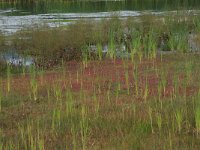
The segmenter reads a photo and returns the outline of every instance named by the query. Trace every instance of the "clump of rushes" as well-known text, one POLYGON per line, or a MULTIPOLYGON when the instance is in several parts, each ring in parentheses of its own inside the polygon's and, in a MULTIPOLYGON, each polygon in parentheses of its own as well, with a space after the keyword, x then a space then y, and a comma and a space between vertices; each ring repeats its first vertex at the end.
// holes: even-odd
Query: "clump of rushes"
POLYGON ((55 129, 60 129, 61 117, 61 110, 57 108, 56 107, 53 111, 52 120, 51 128, 53 132, 57 130, 55 129))
POLYGON ((133 49, 132 47, 130 55, 131 57, 131 61, 134 62, 134 58, 137 51, 134 47, 133 49))
POLYGON ((159 111, 156 115, 157 126, 158 126, 159 131, 161 131, 162 127, 162 121, 163 123, 162 118, 161 112, 160 114, 159 111))
POLYGON ((119 77, 119 72, 117 75, 118 80, 117 78, 115 93, 115 95, 116 101, 119 97, 120 86, 119 77))
POLYGON ((138 58, 139 56, 140 64, 142 62, 143 56, 144 53, 143 53, 142 49, 139 49, 137 52, 138 58))
POLYGON ((196 131, 196 132, 199 137, 200 127, 200 109, 198 109, 200 108, 196 109, 195 115, 195 119, 196 131))
POLYGON ((157 45, 154 33, 155 31, 153 29, 149 32, 148 47, 148 58, 155 59, 156 57, 156 53, 157 45))
POLYGON ((183 52, 187 52, 188 51, 187 40, 187 36, 184 32, 183 34, 181 34, 179 38, 177 47, 177 51, 183 52))
POLYGON ((72 140, 73 150, 76 150, 77 148, 77 138, 76 140, 77 133, 74 123, 71 128, 72 140))
POLYGON ((163 69, 161 69, 161 73, 160 77, 163 91, 164 91, 164 95, 165 94, 167 83, 167 72, 163 69))
POLYGON ((39 150, 44 150, 45 149, 44 146, 44 138, 40 138, 39 141, 39 150))
POLYGON ((140 36, 136 33, 135 32, 136 36, 133 37, 131 44, 131 58, 132 62, 133 62, 135 54, 141 49, 141 41, 140 36))
POLYGON ((178 44, 177 40, 178 42, 177 38, 178 39, 177 35, 173 33, 174 34, 171 34, 169 41, 168 40, 169 46, 171 51, 173 51, 177 50, 177 42, 178 44))
POLYGON ((148 112, 149 116, 151 125, 151 129, 152 133, 154 133, 153 124, 153 115, 152 117, 153 111, 151 107, 150 106, 148 112))
POLYGON ((82 51, 83 58, 82 63, 83 61, 84 68, 87 68, 89 59, 89 55, 87 54, 89 54, 88 47, 86 46, 84 47, 83 48, 83 53, 82 51))
POLYGON ((86 147, 88 134, 89 132, 89 127, 88 123, 87 110, 86 106, 82 106, 81 115, 80 127, 81 131, 81 135, 82 145, 82 149, 84 150, 88 149, 86 147))
POLYGON ((178 86, 179 79, 177 74, 176 73, 173 77, 173 82, 172 80, 173 84, 173 96, 176 98, 177 97, 179 93, 178 88, 179 84, 178 86))
MULTIPOLYGON (((111 83, 109 81, 108 86, 108 88, 106 93, 107 97, 107 101, 109 105, 111 101, 111 83)), ((117 103, 117 98, 116 101, 117 103)))
POLYGON ((38 98, 38 85, 36 77, 36 70, 35 66, 31 66, 30 70, 31 80, 30 78, 31 92, 31 98, 32 96, 34 101, 35 99, 35 102, 38 98))
POLYGON ((181 109, 177 109, 175 112, 175 116, 178 128, 178 132, 181 133, 182 127, 183 117, 183 113, 181 109))
POLYGON ((97 115, 95 115, 98 119, 99 114, 100 104, 99 105, 99 100, 97 98, 96 92, 94 92, 93 97, 94 102, 95 114, 97 115))
POLYGON ((160 80, 159 79, 157 90, 158 88, 158 94, 159 102, 161 100, 162 92, 162 85, 160 80))
POLYGON ((103 56, 103 52, 101 51, 103 51, 102 44, 98 43, 97 45, 98 57, 101 62, 103 56))
MULTIPOLYGON (((3 96, 2 87, 0 85, 0 113, 2 110, 2 104, 3 96)), ((0 83, 1 83, 1 82, 0 81, 0 83)))
POLYGON ((144 92, 144 95, 143 96, 145 103, 147 100, 147 99, 149 92, 148 83, 147 76, 146 79, 144 92))
POLYGON ((198 136, 200 132, 200 103, 198 102, 200 99, 200 94, 198 94, 197 99, 196 105, 194 109, 195 113, 195 120, 196 132, 198 136))
POLYGON ((2 129, 0 129, 0 150, 3 150, 3 142, 2 144, 3 136, 2 129))
POLYGON ((71 90, 68 89, 66 93, 66 113, 68 117, 73 111, 73 103, 74 105, 73 96, 71 90))
POLYGON ((62 91, 61 87, 58 83, 56 84, 55 82, 54 86, 55 84, 54 89, 54 94, 56 98, 57 101, 61 100, 62 96, 62 91))
POLYGON ((44 76, 45 72, 43 68, 40 68, 42 69, 38 71, 38 75, 40 79, 41 84, 43 85, 44 83, 44 76))
POLYGON ((133 71, 133 75, 135 86, 135 91, 137 97, 139 94, 139 89, 138 82, 139 84, 138 71, 138 67, 136 64, 135 67, 133 71))
POLYGON ((8 62, 7 64, 7 92, 10 92, 11 88, 11 66, 8 62))
POLYGON ((47 96, 48 102, 50 99, 51 87, 49 85, 46 87, 47 96))
POLYGON ((112 58, 110 59, 115 59, 116 55, 116 47, 115 43, 114 38, 112 35, 108 45, 108 52, 107 53, 108 57, 112 58))
POLYGON ((126 81, 127 93, 129 96, 130 92, 129 81, 129 74, 128 70, 126 70, 125 75, 126 81))
POLYGON ((153 57, 153 55, 155 55, 156 46, 154 37, 153 33, 155 32, 151 29, 152 30, 148 31, 148 33, 144 35, 143 39, 144 53, 147 58, 153 57))

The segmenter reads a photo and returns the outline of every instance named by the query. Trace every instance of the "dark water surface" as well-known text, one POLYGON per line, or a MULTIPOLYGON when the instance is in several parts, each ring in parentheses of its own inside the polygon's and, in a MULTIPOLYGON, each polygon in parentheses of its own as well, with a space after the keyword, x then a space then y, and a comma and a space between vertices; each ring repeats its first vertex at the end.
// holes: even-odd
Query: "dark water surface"
POLYGON ((16 0, 12 2, 12 0, 8 3, 9 2, 2 2, 5 0, 0 0, 0 9, 16 9, 21 11, 15 11, 7 13, 10 15, 27 15, 34 14, 55 13, 84 13, 97 12, 118 11, 135 11, 150 10, 159 11, 174 10, 199 9, 200 7, 200 0, 111 0, 107 1, 103 0, 16 0))
POLYGON ((194 12, 195 16, 200 14, 200 0, 106 0, 45 0, 0 0, 0 32, 7 34, 14 33, 19 30, 25 27, 30 27, 34 25, 38 26, 44 23, 51 27, 56 27, 62 25, 68 25, 72 20, 76 20, 82 18, 90 19, 97 18, 108 18, 116 13, 120 17, 124 17, 149 15, 161 15, 159 14, 169 15, 169 12, 176 11, 184 11, 190 10, 190 12, 194 12))

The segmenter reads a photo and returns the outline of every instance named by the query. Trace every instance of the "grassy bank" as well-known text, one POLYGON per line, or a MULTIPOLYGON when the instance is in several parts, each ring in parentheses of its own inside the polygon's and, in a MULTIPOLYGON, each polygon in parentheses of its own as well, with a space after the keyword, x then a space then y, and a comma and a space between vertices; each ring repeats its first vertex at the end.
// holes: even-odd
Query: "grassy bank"
MULTIPOLYGON (((182 53, 190 51, 188 40, 190 32, 195 34, 194 42, 199 44, 199 29, 200 23, 199 18, 185 14, 184 18, 178 15, 167 17, 156 17, 151 15, 143 16, 138 22, 135 18, 121 19, 115 16, 111 19, 106 19, 99 21, 83 20, 79 20, 66 27, 52 28, 46 27, 48 26, 24 29, 7 38, 8 38, 11 44, 7 48, 11 47, 13 49, 17 50, 17 52, 23 55, 29 55, 34 57, 37 65, 36 66, 47 68, 60 64, 64 61, 90 59, 102 59, 104 47, 107 46, 107 56, 112 58, 117 57, 117 51, 123 51, 123 45, 132 58, 136 54, 141 56, 139 57, 155 57, 158 50, 165 51, 175 51, 182 53)), ((3 35, 0 39, 1 46, 3 44, 3 35)), ((5 47, 0 49, 6 49, 5 47)))

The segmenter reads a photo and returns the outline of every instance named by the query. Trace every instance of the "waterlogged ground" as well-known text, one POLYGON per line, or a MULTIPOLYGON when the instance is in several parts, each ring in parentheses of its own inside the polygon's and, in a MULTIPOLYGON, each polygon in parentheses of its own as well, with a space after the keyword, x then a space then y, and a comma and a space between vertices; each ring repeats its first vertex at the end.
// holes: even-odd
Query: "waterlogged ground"
POLYGON ((5 149, 84 149, 171 149, 199 149, 200 144, 199 139, 200 126, 199 117, 200 112, 199 99, 199 70, 199 55, 190 54, 176 55, 172 54, 167 56, 161 57, 159 55, 154 59, 143 59, 140 61, 136 56, 134 61, 122 59, 110 60, 112 59, 105 59, 101 61, 79 62, 72 61, 65 64, 59 68, 55 68, 50 71, 45 72, 33 69, 29 74, 23 74, 15 76, 9 75, 5 78, 1 79, 1 103, 0 115, 1 139, 0 148, 5 149))
MULTIPOLYGON (((121 19, 126 19, 131 16, 133 20, 141 23, 145 20, 149 20, 151 22, 158 21, 165 22, 165 19, 169 18, 172 16, 178 16, 180 20, 188 20, 192 17, 200 15, 200 11, 196 10, 174 11, 164 11, 160 12, 152 11, 122 11, 108 12, 86 13, 56 13, 48 14, 28 15, 24 15, 24 12, 17 10, 2 10, 0 13, 0 23, 1 29, 0 27, 1 32, 3 32, 5 36, 12 37, 13 34, 23 29, 31 30, 31 29, 45 26, 52 27, 57 27, 66 26, 72 23, 76 20, 84 19, 93 21, 97 21, 110 18, 117 15, 121 19), (14 12, 18 12, 17 15, 12 15, 14 12)), ((0 59, 14 65, 22 65, 29 66, 34 63, 35 58, 31 57, 26 57, 18 55, 15 48, 9 46, 9 37, 7 42, 8 48, 4 54, 1 54, 0 59)), ((199 38, 197 34, 193 33, 188 36, 188 34, 184 35, 187 39, 188 51, 195 51, 195 52, 199 51, 199 46, 195 40, 199 38)), ((122 43, 120 48, 116 48, 117 53, 117 57, 129 57, 130 59, 130 54, 124 52, 127 50, 126 46, 122 43)), ((102 48, 104 54, 108 51, 108 44, 104 44, 102 48)), ((89 48, 97 53, 97 45, 90 45, 89 48)), ((25 39, 29 40, 29 37, 23 37, 23 33, 18 39, 25 39)), ((124 37, 126 36, 127 32, 124 28, 124 37)), ((175 53, 173 52, 162 52, 162 54, 169 53, 175 53)), ((158 53, 160 53, 160 48, 158 48, 158 53)))
POLYGON ((167 11, 160 11, 162 12, 156 11, 119 11, 107 12, 87 13, 53 13, 45 14, 29 15, 25 15, 24 12, 20 12, 20 10, 0 10, 0 30, 5 34, 11 34, 16 32, 24 28, 38 27, 41 26, 45 25, 50 27, 54 27, 65 26, 71 23, 73 23, 74 20, 83 19, 100 20, 106 18, 110 18, 114 16, 117 16, 121 18, 134 17, 135 17, 136 21, 142 21, 141 17, 144 16, 157 16, 159 20, 160 19, 169 16, 175 16, 173 15, 183 16, 183 19, 192 16, 196 16, 200 14, 200 11, 198 10, 167 11), (14 12, 19 12, 18 15, 10 15, 14 12))
MULTIPOLYGON (((85 150, 96 149, 175 149, 198 150, 200 146, 200 69, 200 54, 196 53, 183 53, 180 46, 180 51, 151 52, 148 56, 140 53, 140 49, 135 53, 131 54, 126 52, 126 46, 122 43, 120 52, 116 52, 117 57, 102 57, 94 59, 85 57, 81 60, 77 61, 64 61, 59 65, 53 65, 49 68, 45 70, 30 65, 35 62, 32 57, 26 59, 18 55, 12 47, 4 53, 0 55, 0 59, 3 59, 10 63, 17 65, 21 63, 28 67, 18 67, 20 70, 18 74, 11 74, 13 65, 6 65, 4 75, 0 77, 0 149, 16 149, 14 150, 29 149, 51 150, 56 149, 81 149, 85 150), (9 51, 13 52, 11 55, 9 51)), ((97 21, 117 16, 122 19, 124 18, 133 17, 135 21, 142 22, 144 17, 149 19, 159 19, 164 22, 166 17, 178 16, 185 20, 191 17, 200 15, 200 10, 195 10, 179 11, 131 10, 127 11, 123 9, 118 11, 75 12, 45 13, 45 11, 40 13, 34 13, 23 11, 19 9, 5 9, 0 11, 0 29, 8 39, 18 31, 22 29, 30 29, 45 26, 53 27, 66 26, 74 22, 74 20, 85 19, 93 21, 97 21)), ((196 33, 186 34, 187 41, 180 42, 188 42, 188 48, 197 50, 196 40, 199 36, 196 33)), ((43 50, 43 44, 47 41, 46 33, 53 35, 45 31, 39 39, 35 37, 39 50, 43 50)), ((102 47, 103 56, 108 50, 108 44, 104 44, 102 47)), ((51 36, 47 46, 54 42, 54 38, 60 40, 60 36, 54 37, 54 33, 51 41, 51 36)), ((97 45, 89 45, 92 50, 97 51, 97 45)), ((57 30, 62 34, 64 30, 57 30)), ((26 41, 29 37, 24 37, 26 41)))

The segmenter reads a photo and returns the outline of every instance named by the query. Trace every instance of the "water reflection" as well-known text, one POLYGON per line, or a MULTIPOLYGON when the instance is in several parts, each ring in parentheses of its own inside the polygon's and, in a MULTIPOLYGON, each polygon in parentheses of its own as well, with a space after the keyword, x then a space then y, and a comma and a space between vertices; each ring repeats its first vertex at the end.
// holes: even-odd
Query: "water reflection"
POLYGON ((28 56, 23 56, 19 55, 16 51, 12 50, 10 50, 0 55, 0 60, 12 65, 19 66, 30 66, 34 64, 34 59, 32 57, 28 56))
MULTIPOLYGON (((127 10, 132 11, 139 10, 137 11, 146 10, 153 10, 157 11, 170 10, 175 10, 179 9, 183 10, 188 9, 199 9, 200 7, 200 1, 194 0, 184 0, 180 2, 179 0, 125 0, 86 0, 88 1, 82 0, 72 0, 74 1, 66 0, 39 0, 35 1, 31 0, 16 0, 12 2, 0 2, 0 9, 8 9, 10 8, 20 10, 23 12, 28 12, 32 14, 56 13, 83 13, 96 12, 119 11, 123 11, 127 10)), ((14 11, 12 12, 7 12, 11 15, 18 15, 21 13, 14 11)))

